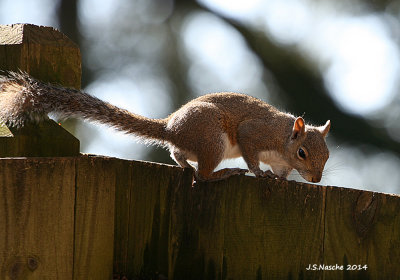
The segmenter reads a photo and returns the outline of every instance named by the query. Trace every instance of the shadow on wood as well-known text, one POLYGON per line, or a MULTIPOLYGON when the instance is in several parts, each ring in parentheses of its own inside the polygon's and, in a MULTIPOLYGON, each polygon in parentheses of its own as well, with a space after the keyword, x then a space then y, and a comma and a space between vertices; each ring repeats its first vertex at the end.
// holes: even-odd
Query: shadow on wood
POLYGON ((328 187, 284 181, 246 177, 242 176, 215 183, 203 183, 190 187, 190 178, 186 178, 186 184, 167 185, 167 190, 148 184, 145 190, 133 182, 130 193, 131 203, 125 202, 135 208, 129 213, 141 217, 141 221, 130 219, 126 248, 130 247, 126 265, 129 269, 125 270, 130 277, 138 274, 149 278, 157 272, 172 279, 372 279, 389 278, 400 275, 400 269, 397 262, 400 253, 399 244, 400 238, 398 231, 400 224, 400 201, 398 196, 336 187, 328 187), (135 197, 149 196, 151 192, 153 200, 141 200, 135 197), (332 270, 331 265, 343 266, 343 270, 332 270), (317 265, 318 270, 307 270, 312 265, 317 265), (164 256, 168 254, 168 265, 164 256), (320 265, 328 265, 324 270, 320 265), (137 199, 132 204, 132 197, 137 199))

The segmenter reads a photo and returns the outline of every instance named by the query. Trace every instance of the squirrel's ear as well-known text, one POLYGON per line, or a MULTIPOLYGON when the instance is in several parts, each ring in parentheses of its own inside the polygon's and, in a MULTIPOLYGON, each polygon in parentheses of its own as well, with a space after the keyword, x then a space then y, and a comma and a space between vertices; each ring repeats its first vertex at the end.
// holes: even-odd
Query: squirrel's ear
POLYGON ((326 137, 330 129, 331 123, 329 119, 325 124, 325 125, 319 128, 320 131, 324 138, 325 137, 326 137))
POLYGON ((302 136, 305 132, 305 123, 303 118, 302 117, 298 117, 294 122, 291 138, 292 140, 296 139, 300 136, 302 136))

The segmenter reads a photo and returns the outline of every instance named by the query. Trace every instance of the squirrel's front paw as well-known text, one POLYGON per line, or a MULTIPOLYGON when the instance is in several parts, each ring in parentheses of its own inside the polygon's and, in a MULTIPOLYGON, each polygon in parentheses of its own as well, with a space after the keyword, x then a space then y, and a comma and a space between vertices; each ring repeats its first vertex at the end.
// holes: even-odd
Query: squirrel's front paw
POLYGON ((278 176, 271 171, 272 170, 268 170, 264 172, 263 173, 263 177, 265 177, 273 179, 279 179, 279 176, 278 176))
POLYGON ((271 170, 264 171, 260 170, 258 170, 253 173, 257 176, 256 177, 266 178, 275 179, 280 179, 282 178, 272 172, 271 170))
POLYGON ((232 171, 232 175, 243 175, 247 173, 248 172, 250 172, 246 169, 237 168, 236 168, 229 169, 232 171))

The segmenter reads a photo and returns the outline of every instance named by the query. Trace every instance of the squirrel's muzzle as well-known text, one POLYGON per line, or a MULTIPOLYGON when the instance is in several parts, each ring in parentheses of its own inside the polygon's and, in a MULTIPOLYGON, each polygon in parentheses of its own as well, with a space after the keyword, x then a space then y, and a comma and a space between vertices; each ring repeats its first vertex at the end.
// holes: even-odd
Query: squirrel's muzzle
POLYGON ((318 172, 318 173, 312 175, 312 176, 310 181, 314 183, 317 183, 321 181, 322 176, 322 172, 318 172))

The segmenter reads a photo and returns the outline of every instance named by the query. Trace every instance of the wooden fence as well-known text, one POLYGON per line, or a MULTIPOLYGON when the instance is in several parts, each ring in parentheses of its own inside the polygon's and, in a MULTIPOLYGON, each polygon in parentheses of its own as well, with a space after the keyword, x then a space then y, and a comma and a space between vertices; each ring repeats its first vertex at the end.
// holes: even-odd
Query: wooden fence
MULTIPOLYGON (((0 141, 0 279, 119 279, 243 279, 399 279, 400 272, 400 197, 393 195, 335 187, 329 187, 286 181, 237 176, 220 182, 192 184, 192 171, 166 165, 79 154, 79 142, 59 126, 50 121, 39 125, 31 125, 21 130, 2 126, 0 141), (48 136, 62 134, 56 139, 48 136)), ((51 28, 27 25, 0 26, 0 69, 22 69, 40 79, 79 87, 80 65, 79 49, 64 36, 51 28), (78 73, 66 84, 60 77, 69 72, 78 73), (69 64, 53 63, 52 58, 62 62, 69 55, 69 64), (8 43, 9 34, 23 39, 8 43), (65 70, 74 65, 79 69, 65 70)))

